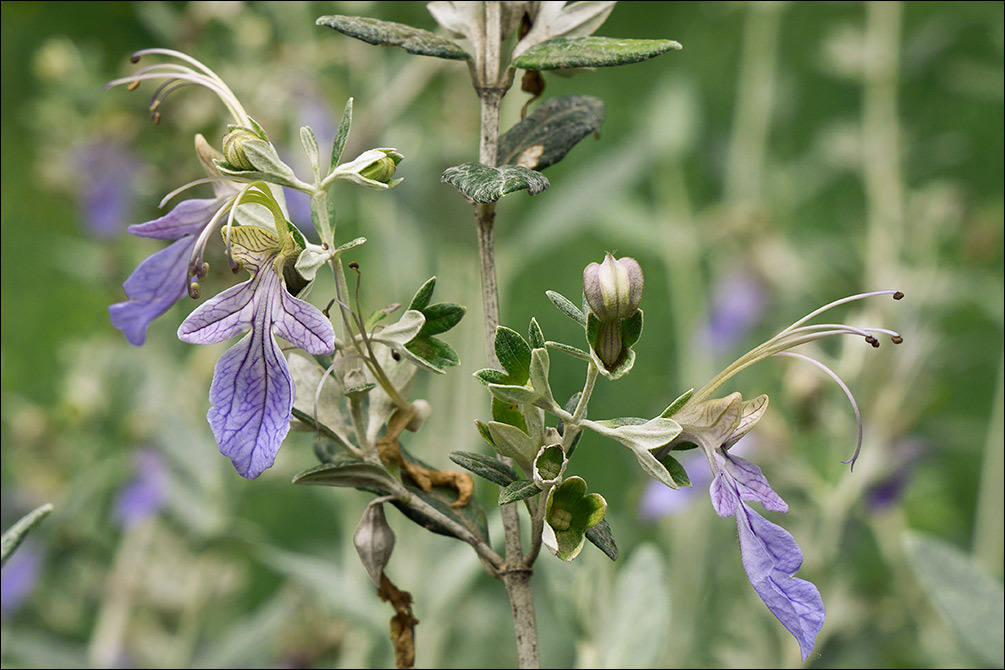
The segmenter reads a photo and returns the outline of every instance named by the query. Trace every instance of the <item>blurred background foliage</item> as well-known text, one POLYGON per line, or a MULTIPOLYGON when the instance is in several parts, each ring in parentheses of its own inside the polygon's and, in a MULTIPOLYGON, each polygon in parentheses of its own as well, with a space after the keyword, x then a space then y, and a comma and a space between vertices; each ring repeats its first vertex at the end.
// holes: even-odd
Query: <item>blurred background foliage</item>
MULTIPOLYGON (((685 389, 698 386, 738 355, 824 302, 858 291, 898 287, 908 298, 858 306, 840 320, 896 327, 906 342, 874 350, 856 339, 817 352, 854 388, 866 419, 863 455, 853 474, 840 462, 854 447, 854 418, 838 388, 812 367, 781 359, 751 368, 723 390, 771 394, 769 415, 738 447, 754 458, 793 510, 782 520, 806 554, 800 576, 819 586, 829 613, 810 664, 819 667, 953 667, 1002 665, 1003 427, 1003 11, 1001 3, 620 3, 598 35, 677 39, 685 49, 645 63, 547 80, 544 96, 595 94, 608 106, 604 129, 547 172, 553 186, 541 196, 512 195, 501 202, 497 222, 503 321, 521 332, 535 315, 548 338, 579 344, 576 328, 549 305, 544 289, 579 295, 582 268, 608 250, 638 258, 646 272, 646 324, 632 375, 597 387, 592 416, 653 416, 685 389)), ((347 157, 371 146, 394 146, 407 156, 394 191, 337 190, 341 241, 362 234, 363 301, 370 308, 404 300, 435 273, 438 298, 468 304, 468 317, 450 336, 464 365, 419 386, 435 413, 407 448, 443 468, 450 450, 483 450, 471 420, 486 417, 488 396, 469 374, 483 365, 473 216, 461 197, 438 179, 443 169, 476 157, 477 111, 465 66, 372 47, 313 25, 321 13, 365 14, 435 29, 422 2, 58 3, 2 4, 2 522, 5 529, 34 506, 51 501, 56 509, 2 569, 2 658, 4 667, 348 667, 393 665, 386 629, 391 610, 376 597, 348 539, 369 496, 353 491, 292 487, 290 477, 314 463, 310 434, 291 434, 275 466, 254 482, 243 481, 217 451, 204 417, 213 363, 223 348, 184 346, 173 334, 192 304, 181 303, 153 324, 143 349, 132 348, 108 322, 107 305, 123 299, 121 282, 160 242, 125 236, 125 225, 154 218, 162 195, 199 175, 190 137, 222 138, 224 110, 205 90, 172 94, 159 127, 146 119, 147 88, 102 92, 102 83, 129 71, 128 54, 151 45, 186 50, 218 71, 291 161, 298 161, 297 128, 309 123, 325 145, 350 94, 357 109, 347 157)), ((589 434, 571 469, 605 497, 622 556, 616 564, 589 548, 569 566, 542 555, 535 579, 544 664, 551 666, 793 666, 799 650, 745 582, 732 522, 716 518, 707 499, 707 466, 690 460, 693 492, 653 488, 628 451, 589 434)), ((420 530, 392 513, 398 543, 388 574, 416 598, 418 666, 503 667, 516 663, 504 589, 484 576, 467 546, 420 530)), ((555 395, 570 395, 582 385, 578 364, 554 354, 555 395)), ((504 128, 517 122, 524 95, 512 90, 504 105, 504 128)), ((291 199, 293 219, 306 223, 303 203, 291 199)), ((496 493, 485 485, 479 493, 489 510, 496 493)))

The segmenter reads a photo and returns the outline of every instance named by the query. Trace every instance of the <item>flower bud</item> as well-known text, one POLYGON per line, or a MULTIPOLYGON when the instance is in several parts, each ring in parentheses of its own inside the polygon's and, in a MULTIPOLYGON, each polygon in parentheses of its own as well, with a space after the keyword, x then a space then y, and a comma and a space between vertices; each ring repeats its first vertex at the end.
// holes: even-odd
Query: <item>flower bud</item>
POLYGON ((396 166, 403 158, 402 154, 396 152, 388 149, 382 149, 385 155, 362 169, 359 174, 366 179, 382 183, 388 183, 395 172, 396 166))
POLYGON ((325 180, 339 179, 351 181, 370 188, 383 190, 394 186, 402 180, 392 179, 397 166, 403 158, 402 154, 393 149, 386 148, 368 150, 350 162, 339 165, 325 180))
POLYGON ((264 140, 256 133, 249 129, 241 127, 235 127, 224 137, 223 144, 223 155, 226 160, 231 166, 245 170, 255 170, 256 168, 251 162, 247 156, 243 146, 245 142, 253 140, 260 142, 264 140))
POLYGON ((584 270, 583 288, 585 297, 590 309, 602 323, 609 323, 628 318, 636 312, 641 301, 644 285, 644 279, 641 267, 635 259, 628 257, 616 259, 609 252, 602 264, 591 263, 584 270))

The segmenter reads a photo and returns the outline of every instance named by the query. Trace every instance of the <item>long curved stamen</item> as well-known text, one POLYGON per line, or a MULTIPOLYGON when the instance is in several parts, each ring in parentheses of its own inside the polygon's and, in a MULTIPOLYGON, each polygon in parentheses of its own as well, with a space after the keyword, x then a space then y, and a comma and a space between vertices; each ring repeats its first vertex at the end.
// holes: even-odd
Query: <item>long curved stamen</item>
POLYGON ((853 469, 855 463, 860 453, 863 439, 863 425, 860 411, 856 401, 850 389, 836 373, 824 364, 808 356, 799 353, 786 351, 775 354, 777 356, 786 356, 803 360, 814 365, 830 376, 838 385, 846 395, 852 407, 855 414, 857 425, 857 432, 856 447, 852 457, 841 462, 845 464, 850 464, 850 469, 853 469))
POLYGON ((857 294, 840 299, 827 304, 811 312, 788 327, 782 333, 790 331, 808 321, 818 315, 840 305, 847 303, 881 295, 892 295, 895 300, 899 300, 903 298, 904 294, 898 290, 882 290, 871 292, 857 294))
MULTIPOLYGON (((229 198, 216 212, 204 228, 197 239, 190 256, 188 271, 189 276, 204 277, 205 273, 203 258, 204 251, 210 237, 224 214, 233 207, 236 198, 229 198)), ((190 296, 194 298, 198 297, 198 284, 194 283, 190 287, 190 296)))
POLYGON ((207 177, 192 181, 177 188, 165 195, 159 203, 158 208, 163 208, 172 199, 181 193, 191 188, 208 183, 213 183, 227 180, 221 177, 207 177))

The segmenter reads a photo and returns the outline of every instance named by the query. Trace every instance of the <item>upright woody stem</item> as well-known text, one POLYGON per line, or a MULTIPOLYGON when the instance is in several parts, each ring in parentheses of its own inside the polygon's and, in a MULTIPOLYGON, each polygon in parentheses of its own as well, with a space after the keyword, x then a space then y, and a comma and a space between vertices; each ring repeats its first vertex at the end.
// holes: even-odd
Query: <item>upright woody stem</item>
MULTIPOLYGON (((518 505, 506 505, 501 507, 505 539, 505 562, 500 571, 500 576, 508 592, 514 624, 519 668, 539 668, 540 663, 533 597, 531 587, 532 565, 524 562, 518 505)), ((486 34, 472 75, 479 98, 481 127, 479 153, 479 163, 496 166, 500 132, 500 109, 502 97, 509 85, 500 71, 501 49, 501 10, 498 2, 485 2, 486 34)), ((487 361, 492 368, 500 365, 494 350, 495 333, 499 323, 498 289, 496 280, 493 236, 495 215, 495 204, 476 205, 475 214, 477 222, 484 325, 487 361)))

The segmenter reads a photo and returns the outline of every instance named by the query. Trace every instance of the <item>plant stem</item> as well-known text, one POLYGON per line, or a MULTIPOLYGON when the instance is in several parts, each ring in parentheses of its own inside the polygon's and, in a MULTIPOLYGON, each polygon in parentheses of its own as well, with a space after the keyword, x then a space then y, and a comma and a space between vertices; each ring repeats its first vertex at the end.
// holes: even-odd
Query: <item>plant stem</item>
MULTIPOLYGON (((518 664, 520 668, 540 668, 537 633, 531 584, 532 566, 524 561, 520 529, 519 510, 516 505, 506 505, 501 508, 505 539, 505 562, 499 573, 509 596, 516 637, 518 664)), ((501 8, 498 2, 485 2, 485 35, 473 74, 474 85, 480 101, 480 124, 479 163, 495 167, 498 154, 501 100, 508 85, 500 74, 501 34, 501 8)), ((488 365, 499 368, 499 363, 494 350, 495 333, 499 323, 498 286, 496 280, 493 232, 495 216, 495 204, 476 205, 475 212, 477 223, 486 353, 488 365)))

